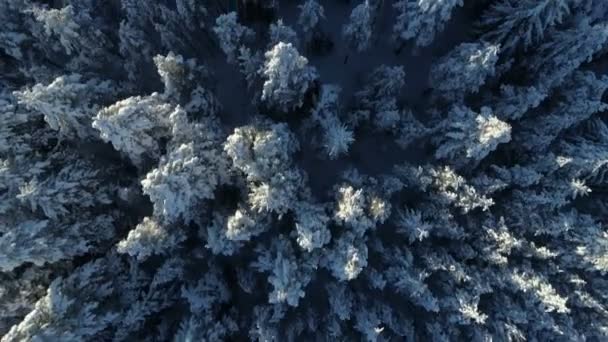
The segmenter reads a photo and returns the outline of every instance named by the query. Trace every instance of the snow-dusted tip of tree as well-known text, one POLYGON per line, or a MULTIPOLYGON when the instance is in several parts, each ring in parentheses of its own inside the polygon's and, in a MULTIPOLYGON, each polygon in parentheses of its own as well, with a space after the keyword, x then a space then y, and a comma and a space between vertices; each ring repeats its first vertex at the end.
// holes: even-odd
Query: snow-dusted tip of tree
POLYGON ((226 222, 226 226, 225 235, 229 240, 234 241, 249 241, 259 230, 259 222, 256 222, 254 213, 248 211, 244 209, 239 208, 232 215, 227 218, 226 222))
POLYGON ((298 189, 301 185, 303 177, 302 174, 295 169, 276 170, 278 172, 269 179, 263 181, 259 184, 251 184, 248 198, 251 208, 259 213, 268 212, 273 212, 281 215, 295 206, 298 189))
POLYGON ((438 33, 442 32, 446 24, 450 20, 453 10, 457 7, 463 5, 463 0, 402 0, 395 2, 393 6, 398 12, 396 22, 393 27, 393 32, 394 38, 398 41, 406 41, 414 39, 417 46, 424 47, 430 45, 433 41, 438 33))
POLYGON ((495 71, 495 67, 498 60, 499 46, 488 43, 480 42, 482 43, 464 43, 460 45, 443 57, 432 67, 430 75, 430 85, 443 97, 453 100, 457 100, 462 98, 467 94, 477 92, 481 86, 485 84, 487 78, 494 75, 495 71))
POLYGON ((261 72, 265 80, 263 87, 261 99, 267 103, 270 107, 276 107, 285 112, 302 106, 306 94, 311 88, 318 77, 317 73, 314 67, 308 65, 308 61, 305 57, 300 55, 296 48, 290 43, 279 42, 269 51, 265 55, 265 62, 261 72))
POLYGON ((443 136, 436 139, 439 146, 435 153, 436 158, 450 158, 456 160, 460 158, 470 159, 478 161, 484 158, 500 144, 509 142, 511 139, 511 127, 509 124, 499 120, 492 112, 490 108, 486 107, 481 108, 480 115, 465 107, 454 107, 450 112, 444 123, 445 127, 442 128, 443 136))
POLYGON ((177 100, 184 89, 197 83, 196 75, 192 71, 197 67, 193 59, 185 60, 181 55, 177 55, 170 51, 166 56, 162 55, 156 55, 153 59, 155 65, 158 73, 164 85, 164 93, 170 97, 177 97, 177 100))
POLYGON ((553 287, 549 281, 542 276, 531 274, 525 271, 521 271, 515 270, 507 279, 511 285, 518 289, 536 297, 544 311, 547 312, 568 313, 570 310, 567 304, 568 298, 563 296, 553 287))
POLYGON ((336 221, 337 221, 351 227, 361 235, 369 228, 373 227, 373 222, 366 214, 366 198, 364 195, 363 189, 356 189, 351 186, 343 186, 338 189, 337 207, 334 214, 336 221))
POLYGON ((396 223, 398 232, 406 236, 410 244, 416 241, 422 241, 428 238, 433 228, 433 225, 425 221, 422 216, 421 212, 411 209, 407 209, 399 213, 398 219, 396 223))
POLYGON ((484 195, 479 193, 473 186, 469 185, 463 177, 455 172, 450 166, 445 166, 440 168, 432 168, 427 171, 431 179, 431 185, 434 190, 449 203, 459 208, 464 214, 479 208, 486 212, 494 203, 493 199, 489 198, 484 195))
POLYGON ((191 81, 185 78, 186 74, 184 63, 184 57, 177 55, 170 51, 166 56, 160 55, 154 56, 154 63, 159 74, 165 86, 165 93, 170 94, 175 94, 186 82, 191 81))
POLYGON ((226 55, 230 63, 235 63, 237 51, 244 42, 254 36, 254 31, 238 23, 237 18, 237 12, 231 12, 229 13, 220 15, 216 20, 213 30, 218 37, 221 49, 226 55))
POLYGON ((234 223, 232 223, 231 229, 228 229, 228 222, 229 218, 237 216, 237 213, 242 213, 238 208, 233 216, 227 217, 227 215, 216 213, 209 224, 199 230, 199 235, 205 243, 205 248, 209 249, 212 254, 229 256, 236 254, 243 245, 243 241, 258 234, 262 231, 259 225, 253 227, 243 225, 237 226, 242 229, 235 229, 234 223), (239 234, 232 234, 236 232, 239 234))
POLYGON ((325 133, 325 140, 324 147, 326 152, 330 159, 335 159, 339 156, 348 153, 350 147, 355 140, 353 131, 349 129, 346 125, 339 123, 335 123, 327 126, 325 133))
POLYGON ((142 261, 153 255, 163 254, 176 247, 180 242, 184 240, 185 236, 178 231, 179 228, 171 227, 171 231, 167 231, 169 227, 164 226, 152 217, 145 217, 141 223, 140 223, 128 233, 128 236, 117 244, 117 252, 128 254, 136 258, 137 260, 142 261))
POLYGON ((272 47, 281 42, 290 43, 294 46, 299 46, 299 40, 296 32, 289 26, 285 25, 282 19, 280 19, 273 23, 269 27, 269 47, 272 47))
POLYGON ((362 4, 357 5, 352 11, 348 22, 344 27, 342 33, 346 40, 360 52, 367 50, 370 47, 374 22, 374 18, 376 10, 375 6, 371 4, 369 0, 364 0, 362 4))
POLYGON ((368 230, 375 228, 377 224, 382 223, 390 216, 391 210, 391 204, 385 199, 364 188, 356 188, 351 185, 342 185, 337 189, 336 200, 336 207, 334 211, 334 220, 338 223, 343 225, 359 236, 364 236, 368 230))
POLYGON ((338 238, 326 252, 322 261, 322 265, 328 269, 334 277, 340 281, 350 281, 356 279, 368 264, 368 249, 363 239, 355 237, 354 234, 347 233, 338 238))

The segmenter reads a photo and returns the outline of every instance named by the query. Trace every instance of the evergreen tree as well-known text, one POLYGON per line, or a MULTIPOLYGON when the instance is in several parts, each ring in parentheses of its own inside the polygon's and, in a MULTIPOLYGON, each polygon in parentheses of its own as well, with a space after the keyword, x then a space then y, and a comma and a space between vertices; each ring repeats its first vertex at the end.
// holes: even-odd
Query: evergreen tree
POLYGON ((466 94, 478 92, 479 88, 485 84, 487 78, 495 74, 495 66, 498 60, 499 46, 486 43, 463 43, 442 58, 432 67, 430 75, 430 86, 439 93, 442 97, 455 102, 462 99, 466 94))
POLYGON ((237 22, 237 12, 231 12, 220 16, 216 20, 216 24, 213 29, 219 40, 220 46, 227 57, 229 62, 234 62, 236 59, 236 53, 244 41, 248 39, 254 35, 254 32, 250 29, 242 25, 237 22))
POLYGON ((137 96, 128 98, 100 110, 93 120, 92 126, 99 131, 101 138, 105 141, 111 142, 115 149, 126 154, 135 165, 141 166, 146 156, 156 159, 160 157, 161 149, 161 140, 170 138, 172 127, 171 119, 172 113, 179 116, 181 110, 165 102, 161 95, 156 92, 146 97, 137 96))
POLYGON ((511 140, 511 126, 492 115, 492 110, 487 107, 481 108, 480 114, 476 114, 466 107, 454 107, 450 112, 444 122, 440 125, 444 135, 438 138, 436 142, 439 147, 435 153, 436 158, 451 158, 457 165, 464 164, 467 159, 478 161, 485 157, 496 148, 498 144, 507 143, 511 140))
POLYGON ((334 159, 340 155, 348 152, 350 146, 354 141, 353 132, 345 125, 341 122, 338 113, 339 108, 338 97, 341 90, 337 85, 323 85, 321 88, 321 95, 315 107, 312 112, 312 119, 322 127, 323 131, 323 146, 329 158, 334 159))
POLYGON ((295 47, 290 43, 280 42, 265 54, 265 62, 261 72, 264 78, 264 82, 261 99, 267 103, 271 107, 275 107, 284 112, 295 109, 303 105, 304 97, 318 77, 317 73, 314 67, 308 65, 308 61, 305 57, 301 56, 295 47))
POLYGON ((37 83, 33 88, 15 92, 19 103, 44 115, 44 119, 52 129, 58 131, 62 137, 71 138, 88 138, 95 135, 90 126, 93 117, 100 108, 98 103, 103 103, 104 99, 115 93, 111 82, 92 79, 85 82, 79 74, 74 74, 56 78, 53 82, 46 86, 37 83))
POLYGON ((343 27, 343 36, 360 52, 367 50, 371 45, 371 41, 374 22, 375 10, 376 12, 375 6, 368 0, 364 0, 361 4, 357 5, 351 12, 348 24, 343 27))
POLYGON ((451 17, 453 10, 458 6, 463 6, 463 0, 450 0, 446 1, 436 0, 401 0, 396 2, 392 5, 398 13, 396 21, 393 27, 393 35, 397 41, 407 41, 414 38, 417 46, 424 47, 430 45, 434 40, 436 35, 442 31, 451 17))
POLYGON ((608 87, 608 77, 603 77, 598 79, 593 72, 576 72, 563 83, 561 95, 563 100, 559 102, 550 115, 544 115, 535 117, 531 117, 523 121, 526 129, 522 130, 518 138, 522 145, 531 150, 540 151, 546 149, 549 145, 562 131, 579 123, 589 118, 594 114, 602 111, 608 108, 606 103, 602 102, 602 97, 605 91, 608 87))
POLYGON ((483 40, 490 41, 501 45, 503 51, 510 52, 520 47, 526 49, 543 40, 546 31, 552 27, 563 22, 564 18, 569 15, 571 6, 567 0, 551 0, 531 1, 527 0, 521 1, 503 0, 492 5, 483 15, 481 21, 481 26, 488 30, 482 36, 483 40))
POLYGON ((325 20, 324 8, 315 0, 305 0, 302 4, 298 6, 300 13, 298 19, 298 24, 301 28, 305 35, 310 35, 317 30, 320 24, 321 20, 325 20))
POLYGON ((604 48, 608 37, 608 28, 603 24, 590 25, 586 20, 582 20, 574 27, 567 30, 557 31, 544 43, 539 47, 539 51, 531 60, 526 62, 526 66, 535 72, 535 74, 538 78, 538 84, 537 88, 549 90, 561 84, 571 73, 577 69, 584 63, 590 60, 593 56, 604 48))

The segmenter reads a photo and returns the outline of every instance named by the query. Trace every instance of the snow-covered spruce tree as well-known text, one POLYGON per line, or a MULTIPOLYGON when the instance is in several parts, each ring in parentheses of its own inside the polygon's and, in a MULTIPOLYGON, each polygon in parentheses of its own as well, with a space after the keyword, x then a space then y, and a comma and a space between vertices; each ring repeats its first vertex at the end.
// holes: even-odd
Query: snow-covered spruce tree
POLYGON ((307 248, 314 248, 313 244, 323 243, 328 237, 326 234, 321 236, 324 226, 316 224, 316 220, 323 220, 322 211, 318 213, 309 201, 302 172, 292 164, 291 156, 298 148, 297 142, 285 124, 272 124, 260 122, 258 124, 236 128, 224 144, 224 150, 228 157, 235 172, 236 183, 244 185, 236 207, 224 208, 213 216, 212 220, 201 227, 200 234, 206 241, 206 247, 215 254, 232 255, 238 252, 248 241, 271 228, 270 223, 273 217, 280 219, 288 213, 293 212, 301 217, 297 220, 299 226, 298 243, 307 248), (307 213, 315 216, 302 217, 307 213))
MULTIPOLYGON (((217 123, 211 118, 200 123, 191 123, 185 122, 174 135, 174 139, 169 150, 165 156, 161 157, 158 167, 150 171, 141 183, 144 194, 148 195, 154 205, 154 212, 156 216, 169 222, 173 222, 180 218, 189 221, 196 212, 196 207, 204 200, 214 199, 214 190, 219 186, 228 182, 228 162, 222 151, 220 138, 217 132, 219 131, 217 123)), ((186 116, 185 111, 180 114, 186 116)))
POLYGON ((298 6, 300 11, 298 19, 298 24, 305 35, 307 40, 311 38, 309 38, 317 29, 320 24, 321 20, 326 20, 323 6, 319 4, 316 0, 305 0, 302 4, 298 6))
POLYGON ((401 117, 400 109, 398 108, 397 101, 399 95, 405 84, 405 79, 406 75, 403 67, 399 66, 389 67, 391 66, 382 65, 373 70, 367 79, 366 86, 355 94, 360 104, 351 118, 354 125, 360 124, 360 121, 371 121, 371 124, 383 130, 393 130, 397 128, 401 117))
POLYGON ((224 145, 224 150, 232 162, 233 167, 245 174, 247 180, 250 184, 249 189, 249 203, 252 209, 259 211, 272 211, 280 215, 294 206, 301 176, 298 171, 290 167, 292 154, 299 148, 297 141, 285 124, 271 124, 267 128, 250 126, 236 128, 233 134, 228 137, 224 145))
POLYGON ((516 141, 520 141, 521 145, 530 150, 540 151, 546 149, 557 137, 561 132, 589 118, 593 115, 608 109, 608 104, 601 100, 608 86, 608 77, 597 78, 593 72, 574 72, 560 87, 560 100, 555 107, 551 109, 551 114, 546 114, 528 118, 522 121, 524 129, 522 129, 516 137, 516 141))
POLYGON ((28 171, 21 172, 19 164, 8 163, 4 165, 0 178, 0 186, 3 190, 0 225, 2 229, 0 240, 4 252, 0 258, 0 271, 10 271, 23 264, 30 263, 41 266, 88 253, 108 242, 114 235, 114 221, 119 218, 118 213, 110 209, 115 188, 102 179, 105 174, 93 168, 93 164, 85 160, 79 160, 74 156, 57 154, 44 161, 32 160, 28 171), (58 165, 65 165, 57 170, 51 168, 58 165), (105 212, 97 213, 95 210, 105 208, 105 212))
POLYGON ((183 97, 189 97, 195 85, 200 82, 197 78, 204 78, 205 70, 197 65, 194 59, 185 60, 181 55, 176 55, 170 51, 166 56, 158 55, 153 58, 156 67, 164 86, 164 93, 167 97, 172 98, 178 101, 183 97))
MULTIPOLYGON (((78 33, 79 25, 74 21, 75 13, 73 7, 69 5, 61 9, 50 9, 39 7, 32 7, 33 14, 37 21, 41 23, 44 29, 46 36, 56 35, 62 47, 68 55, 69 54, 74 53, 79 46, 79 39, 80 37, 78 33)), ((54 47, 55 51, 60 47, 54 47)))
POLYGON ((273 239, 270 245, 260 244, 256 249, 260 255, 257 261, 253 265, 259 272, 269 272, 268 281, 274 289, 269 295, 269 303, 278 305, 287 304, 293 306, 298 306, 299 299, 305 295, 303 290, 317 267, 318 255, 313 252, 329 242, 330 234, 327 226, 329 219, 323 206, 313 203, 305 188, 302 175, 291 162, 291 155, 297 148, 294 138, 284 124, 265 125, 261 123, 258 127, 253 126, 237 128, 234 133, 226 140, 225 149, 232 160, 234 167, 246 176, 248 191, 247 201, 222 223, 222 218, 215 218, 213 226, 208 228, 206 234, 209 248, 215 253, 231 255, 243 247, 243 243, 250 240, 269 228, 268 214, 278 215, 279 219, 291 211, 294 215, 295 223, 290 239, 284 236, 273 239), (300 256, 295 255, 296 247, 306 252, 300 256))
POLYGON ((584 63, 590 61, 595 54, 605 48, 608 38, 608 26, 603 23, 592 25, 586 20, 581 20, 575 27, 561 31, 555 31, 544 43, 540 45, 539 50, 533 57, 524 62, 526 68, 534 71, 534 75, 537 80, 537 88, 549 90, 561 84, 565 78, 577 69, 584 63))
POLYGON ((312 111, 312 118, 323 130, 323 146, 330 159, 334 159, 340 155, 348 152, 350 146, 354 141, 353 131, 340 121, 339 114, 339 104, 338 99, 341 89, 336 85, 322 85, 320 92, 320 97, 316 105, 312 111))
POLYGON ((172 125, 170 119, 172 112, 181 110, 166 102, 161 94, 154 93, 148 96, 135 96, 119 101, 112 105, 104 108, 98 112, 93 121, 93 127, 99 131, 101 138, 105 141, 111 142, 115 149, 126 154, 135 165, 142 165, 146 156, 155 159, 160 158, 161 144, 161 139, 166 139, 171 135, 172 125))
POLYGON ((337 280, 344 281, 350 281, 358 277, 363 270, 368 264, 368 251, 367 242, 368 238, 378 226, 386 221, 391 213, 390 197, 395 189, 390 187, 386 188, 380 187, 380 181, 375 178, 360 175, 355 169, 343 175, 347 182, 337 187, 337 191, 333 219, 336 223, 343 227, 341 234, 336 238, 332 239, 332 243, 326 250, 321 261, 321 265, 328 269, 337 280))
POLYGON ((228 176, 227 161, 221 150, 221 139, 219 135, 219 127, 215 117, 218 106, 213 95, 197 84, 205 78, 206 72, 191 59, 186 61, 181 57, 170 53, 166 56, 157 55, 154 60, 165 87, 165 93, 152 95, 168 101, 185 103, 186 111, 178 104, 165 121, 170 125, 167 134, 166 154, 160 157, 159 166, 149 171, 141 183, 143 193, 149 197, 153 205, 153 217, 147 217, 128 234, 127 238, 118 243, 118 251, 134 256, 139 260, 144 260, 152 254, 166 254, 177 247, 185 238, 185 234, 179 226, 180 222, 187 224, 191 222, 198 208, 206 200, 213 199, 215 187, 227 182, 228 176), (202 115, 198 122, 191 122, 188 118, 188 113, 202 115))
POLYGON ((502 85, 500 89, 500 95, 488 102, 488 104, 494 104, 497 117, 503 120, 515 120, 519 119, 529 111, 539 106, 548 96, 547 91, 542 91, 534 87, 527 87, 508 85, 502 85))
POLYGON ((304 97, 311 88, 318 77, 316 70, 313 66, 308 65, 308 61, 305 57, 301 56, 295 47, 290 43, 280 42, 266 52, 264 65, 260 72, 264 79, 262 94, 261 99, 267 103, 269 107, 285 112, 295 109, 303 105, 304 97))
POLYGON ((237 18, 237 12, 229 12, 231 13, 221 15, 217 18, 213 30, 218 38, 221 49, 226 55, 229 62, 235 62, 238 49, 245 41, 253 36, 254 32, 250 29, 238 23, 237 18))
POLYGON ((523 0, 519 1, 507 0, 502 0, 493 4, 483 15, 480 24, 484 29, 484 33, 481 38, 486 41, 490 41, 500 45, 503 52, 512 52, 520 47, 526 49, 543 40, 546 33, 550 28, 563 22, 564 18, 571 13, 570 7, 576 2, 565 0, 523 0))
POLYGON ((115 221, 121 217, 111 206, 115 191, 114 183, 107 181, 108 172, 116 171, 112 165, 107 165, 107 171, 99 170, 96 163, 68 143, 55 145, 55 152, 52 148, 59 138, 59 133, 51 129, 42 119, 42 115, 35 112, 24 112, 26 106, 18 107, 16 99, 9 96, 3 99, 0 120, 3 124, 2 137, 6 142, 0 150, 0 218, 0 243, 5 251, 0 258, 0 269, 4 272, 9 272, 22 265, 33 264, 41 266, 70 260, 75 257, 107 248, 115 232, 115 221))
POLYGON ((454 107, 449 113, 445 120, 440 125, 441 135, 434 140, 438 147, 435 153, 436 158, 442 159, 447 158, 451 159, 455 165, 461 165, 465 164, 467 160, 479 161, 485 157, 496 148, 498 144, 507 143, 511 140, 511 126, 494 116, 491 109, 487 107, 482 107, 479 114, 475 113, 468 108, 464 107, 454 107))
POLYGON ((71 4, 59 9, 34 4, 29 10, 38 24, 31 28, 36 41, 35 45, 49 57, 54 58, 58 53, 67 55, 69 62, 66 66, 68 70, 75 70, 81 68, 100 68, 104 66, 104 61, 111 62, 117 62, 116 55, 109 51, 114 43, 105 32, 105 24, 94 18, 93 7, 89 1, 71 4))
POLYGON ((238 60, 239 70, 243 75, 247 83, 248 89, 253 88, 257 81, 259 83, 259 71, 262 67, 264 63, 264 57, 260 51, 253 52, 251 49, 245 46, 241 46, 239 50, 238 60))
MULTIPOLYGON (((158 74, 163 82, 164 88, 162 96, 168 102, 181 105, 185 111, 191 115, 214 118, 221 107, 213 93, 214 87, 211 83, 209 71, 203 66, 198 64, 196 59, 185 59, 180 55, 170 52, 166 55, 158 55, 153 58, 158 74)), ((188 125, 183 119, 187 117, 179 113, 175 113, 171 120, 174 122, 174 136, 177 131, 183 131, 184 134, 193 133, 190 128, 184 127, 188 125)))
POLYGON ((2 341, 33 340, 43 339, 61 340, 106 339, 106 338, 127 339, 141 329, 147 317, 158 313, 172 304, 178 297, 179 293, 172 282, 180 277, 180 271, 160 267, 153 277, 136 266, 130 265, 113 254, 76 268, 73 273, 65 278, 56 278, 49 287, 45 296, 36 303, 35 309, 30 312, 19 325, 15 325, 7 334, 3 336, 2 341))
POLYGON ((268 280, 273 289, 269 294, 268 302, 271 304, 286 304, 297 307, 301 298, 305 296, 303 289, 311 279, 311 276, 317 267, 317 261, 314 257, 303 260, 297 257, 290 241, 282 236, 275 238, 270 246, 258 245, 257 252, 259 255, 256 261, 252 263, 252 267, 259 272, 270 273, 268 280))
POLYGON ((399 66, 390 67, 385 65, 381 65, 373 70, 367 78, 366 86, 355 94, 357 101, 355 109, 351 114, 349 118, 351 125, 358 126, 363 123, 367 123, 379 130, 385 132, 389 132, 397 137, 397 141, 401 146, 405 147, 414 140, 424 135, 427 131, 425 126, 415 118, 409 109, 399 107, 398 100, 406 82, 406 75, 403 67, 399 66))
MULTIPOLYGON (((239 328, 237 321, 239 317, 237 310, 231 310, 227 311, 222 308, 231 301, 233 294, 229 285, 225 280, 220 269, 213 261, 208 261, 208 267, 202 276, 197 274, 195 280, 187 283, 181 289, 181 297, 189 308, 188 312, 183 319, 171 340, 183 342, 195 340, 224 340, 234 336, 238 332, 239 328)), ((166 331, 167 339, 171 339, 171 331, 166 331)))
POLYGON ((214 96, 206 89, 199 85, 200 80, 206 80, 206 70, 198 65, 194 59, 184 60, 181 56, 170 53, 166 56, 158 55, 153 58, 165 88, 163 93, 155 92, 147 96, 135 96, 119 101, 112 105, 101 109, 94 118, 92 126, 99 131, 101 138, 105 141, 111 142, 116 150, 126 154, 136 166, 141 167, 146 157, 155 160, 161 157, 161 150, 165 148, 166 142, 175 136, 186 135, 190 134, 190 139, 194 139, 195 132, 189 126, 187 117, 188 112, 211 117, 216 114, 219 106, 214 96))
POLYGON ((454 102, 461 101, 465 95, 477 92, 481 86, 485 84, 487 78, 493 75, 495 71, 495 66, 498 60, 499 45, 495 45, 481 42, 483 43, 464 43, 458 46, 449 53, 441 58, 432 68, 430 74, 430 86, 436 91, 438 95, 454 102))
POLYGON ((0 314, 0 334, 5 335, 13 325, 19 324, 23 317, 33 310, 38 299, 45 296, 48 286, 56 275, 61 273, 63 269, 59 267, 45 267, 29 266, 24 268, 19 272, 3 272, 0 276, 2 281, 0 283, 0 301, 2 301, 4 309, 0 314))
POLYGON ((44 119, 51 128, 59 132, 60 136, 67 138, 88 138, 95 135, 95 131, 91 127, 92 119, 99 109, 98 103, 103 103, 104 99, 115 93, 111 82, 94 79, 83 81, 81 75, 73 74, 56 78, 53 82, 46 86, 38 84, 30 89, 14 92, 20 104, 27 106, 29 110, 34 110, 44 115, 44 119))
POLYGON ((350 15, 349 22, 344 27, 342 33, 349 43, 359 52, 367 50, 371 44, 372 34, 376 10, 375 1, 365 0, 357 6, 355 6, 350 15))
POLYGON ((463 0, 449 0, 445 1, 439 0, 401 0, 394 3, 393 6, 397 12, 397 16, 396 21, 393 27, 393 34, 396 40, 402 42, 414 39, 417 46, 424 47, 430 45, 433 41, 438 33, 442 32, 446 24, 451 17, 453 10, 458 6, 463 6, 463 0))
POLYGON ((190 0, 175 0, 175 9, 162 3, 154 3, 155 7, 156 17, 153 21, 154 28, 160 36, 161 43, 165 49, 182 53, 186 53, 193 50, 196 51, 206 48, 209 44, 211 34, 206 29, 208 13, 205 4, 190 0))
POLYGON ((608 158, 604 157, 608 150, 605 149, 608 139, 608 127, 601 119, 597 118, 588 121, 581 129, 586 134, 582 135, 572 135, 565 141, 560 142, 555 151, 558 155, 564 166, 563 167, 568 170, 572 178, 592 186, 596 185, 601 186, 608 182, 606 175, 608 158))

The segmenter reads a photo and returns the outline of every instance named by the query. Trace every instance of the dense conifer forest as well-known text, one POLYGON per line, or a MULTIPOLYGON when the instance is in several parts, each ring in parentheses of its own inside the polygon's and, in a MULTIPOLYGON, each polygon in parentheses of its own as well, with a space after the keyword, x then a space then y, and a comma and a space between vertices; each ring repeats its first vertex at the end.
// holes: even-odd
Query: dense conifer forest
POLYGON ((2 342, 159 341, 191 342, 208 341, 607 341, 608 337, 608 107, 608 1, 599 0, 0 0, 0 334, 2 342))

